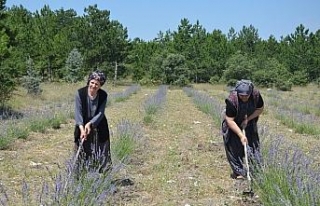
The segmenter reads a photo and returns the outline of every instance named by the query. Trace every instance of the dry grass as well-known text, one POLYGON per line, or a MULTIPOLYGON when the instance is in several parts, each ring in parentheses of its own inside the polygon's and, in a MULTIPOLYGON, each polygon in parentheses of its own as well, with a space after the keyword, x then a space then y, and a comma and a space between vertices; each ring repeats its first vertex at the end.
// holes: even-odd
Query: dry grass
MULTIPOLYGON (((28 107, 40 107, 49 102, 69 101, 74 99, 75 91, 81 87, 85 86, 85 82, 69 84, 55 82, 53 83, 45 83, 40 86, 43 91, 40 96, 27 95, 27 91, 23 88, 19 87, 14 93, 13 97, 9 103, 13 109, 22 109, 28 107)), ((123 91, 127 86, 120 86, 114 87, 109 84, 107 84, 102 87, 110 93, 123 91)))
MULTIPOLYGON (((143 127, 144 137, 143 144, 137 149, 125 171, 121 171, 120 176, 132 179, 135 184, 132 186, 119 188, 119 192, 115 194, 113 205, 247 205, 253 205, 249 202, 244 202, 235 187, 235 182, 229 178, 231 171, 226 159, 219 127, 213 125, 211 117, 198 110, 194 105, 191 99, 181 90, 168 90, 167 99, 164 109, 157 114, 154 122, 150 125, 143 127)), ((15 199, 21 198, 22 179, 26 179, 33 187, 39 187, 43 180, 48 180, 64 168, 64 163, 71 155, 73 144, 73 119, 59 130, 52 130, 44 134, 33 133, 27 140, 18 140, 10 150, 1 151, 0 158, 0 165, 1 169, 0 180, 9 190, 9 197, 15 199)), ((125 101, 111 104, 106 111, 112 133, 116 132, 116 126, 120 120, 126 119, 143 124, 143 116, 142 105, 148 96, 154 93, 157 88, 144 88, 125 101)), ((47 101, 59 101, 72 98, 79 85, 48 84, 43 86, 44 92, 40 99, 28 98, 21 89, 17 92, 20 94, 16 96, 14 107, 19 108, 32 105, 40 105, 47 101)), ((302 135, 296 134, 279 123, 274 117, 273 112, 269 112, 260 118, 260 125, 267 126, 274 133, 283 134, 293 142, 302 146, 306 151, 319 146, 319 140, 312 138, 306 138, 302 135)), ((204 84, 194 86, 194 87, 220 99, 223 104, 223 98, 227 93, 227 89, 221 85, 215 86, 204 84)), ((313 93, 309 87, 308 92, 294 88, 297 92, 288 93, 288 99, 292 93, 295 98, 303 99, 315 95, 319 97, 319 92, 313 93)), ((125 86, 113 87, 106 85, 106 89, 111 93, 124 90, 125 86)), ((113 142, 116 135, 112 135, 113 142)), ((262 93, 268 91, 262 89, 262 93)), ((316 97, 313 101, 318 101, 316 97)))

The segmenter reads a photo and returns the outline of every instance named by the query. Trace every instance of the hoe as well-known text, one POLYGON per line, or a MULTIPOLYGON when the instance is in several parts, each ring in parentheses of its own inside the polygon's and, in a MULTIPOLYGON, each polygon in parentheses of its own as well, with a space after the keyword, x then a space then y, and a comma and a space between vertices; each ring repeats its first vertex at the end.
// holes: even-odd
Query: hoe
MULTIPOLYGON (((245 195, 249 195, 247 196, 253 197, 254 193, 251 186, 251 181, 250 170, 249 166, 248 157, 247 144, 245 144, 244 147, 245 159, 245 163, 247 171, 247 177, 248 185, 248 189, 247 191, 243 191, 244 196, 245 195)), ((244 136, 245 134, 245 130, 243 130, 244 136)))

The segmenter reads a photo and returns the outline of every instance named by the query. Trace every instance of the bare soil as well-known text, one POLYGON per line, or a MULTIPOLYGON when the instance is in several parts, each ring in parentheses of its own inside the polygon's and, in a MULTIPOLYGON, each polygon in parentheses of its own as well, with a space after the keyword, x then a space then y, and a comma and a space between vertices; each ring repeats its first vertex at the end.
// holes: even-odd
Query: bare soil
MULTIPOLYGON (((230 179, 231 170, 227 162, 220 132, 220 128, 214 125, 211 117, 197 109, 191 99, 180 89, 168 90, 166 103, 163 109, 156 115, 152 124, 148 125, 143 124, 143 112, 142 105, 146 98, 155 92, 157 88, 144 88, 124 102, 113 103, 106 110, 106 114, 109 120, 110 130, 114 133, 118 122, 124 118, 143 125, 143 140, 134 153, 124 171, 119 172, 119 178, 128 181, 123 184, 118 184, 118 188, 111 201, 111 205, 211 205, 215 206, 226 205, 260 205, 257 193, 253 196, 243 195, 243 191, 248 191, 249 186, 246 181, 230 179)), ((26 140, 19 140, 8 150, 0 151, 0 182, 6 188, 13 205, 22 205, 21 196, 21 188, 24 180, 31 185, 31 191, 36 192, 43 181, 48 180, 64 168, 65 161, 70 158, 73 151, 73 120, 63 126, 58 130, 50 130, 44 134, 34 133, 26 140)), ((288 134, 290 130, 280 125, 271 112, 261 116, 260 123, 271 127, 273 131, 288 134)), ((309 138, 303 145, 307 150, 320 145, 318 140, 309 138)), ((212 95, 221 96, 225 91, 219 89, 214 92, 210 91, 212 95)), ((297 141, 301 136, 291 132, 292 141, 297 141)))

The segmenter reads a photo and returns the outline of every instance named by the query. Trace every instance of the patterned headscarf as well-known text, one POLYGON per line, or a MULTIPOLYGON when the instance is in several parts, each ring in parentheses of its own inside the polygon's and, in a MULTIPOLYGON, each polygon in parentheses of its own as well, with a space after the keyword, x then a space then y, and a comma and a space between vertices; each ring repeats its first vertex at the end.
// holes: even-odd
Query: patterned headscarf
POLYGON ((240 81, 240 83, 236 86, 236 90, 238 94, 243 95, 251 95, 252 91, 253 91, 253 87, 252 84, 244 81, 245 82, 240 81))
POLYGON ((89 75, 87 85, 89 85, 89 82, 94 79, 99 81, 101 86, 103 86, 106 81, 106 78, 104 73, 98 70, 93 72, 89 75))

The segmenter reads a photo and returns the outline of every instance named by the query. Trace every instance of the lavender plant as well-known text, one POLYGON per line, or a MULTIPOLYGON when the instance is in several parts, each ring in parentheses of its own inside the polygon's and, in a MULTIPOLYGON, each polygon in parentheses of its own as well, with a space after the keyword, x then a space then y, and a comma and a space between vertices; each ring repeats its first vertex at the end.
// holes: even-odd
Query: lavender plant
POLYGON ((18 120, 14 115, 12 118, 7 118, 4 123, 0 125, 0 129, 3 131, 0 137, 0 149, 6 149, 15 139, 20 138, 26 139, 30 131, 38 132, 42 132, 42 133, 46 132, 47 128, 51 128, 58 129, 61 123, 65 123, 72 112, 70 101, 65 103, 57 103, 43 107, 39 108, 29 108, 21 112, 21 115, 18 120))
POLYGON ((189 87, 184 87, 183 90, 187 95, 187 96, 192 97, 193 100, 195 104, 198 108, 201 111, 211 116, 216 124, 216 125, 220 125, 221 123, 221 111, 223 111, 223 107, 218 99, 211 97, 207 94, 203 93, 189 87))
MULTIPOLYGON (((101 174, 96 170, 88 172, 83 172, 80 177, 75 175, 75 171, 70 162, 67 166, 66 170, 72 174, 71 178, 65 173, 61 173, 52 178, 53 182, 43 181, 43 184, 37 188, 39 191, 35 193, 31 191, 30 187, 26 181, 23 181, 22 190, 22 205, 87 205, 91 206, 100 205, 107 205, 116 189, 116 185, 112 181, 115 174, 118 173, 122 165, 119 164, 114 166, 108 173, 101 174)), ((3 198, 0 199, 0 203, 3 205, 12 205, 13 203, 5 192, 1 190, 3 198)), ((80 168, 85 170, 87 168, 80 168)))
POLYGON ((266 137, 264 141, 263 151, 264 165, 256 175, 255 180, 255 186, 258 191, 260 197, 263 205, 288 205, 315 206, 320 204, 320 190, 318 186, 320 183, 319 169, 314 161, 312 156, 307 156, 297 147, 284 141, 284 137, 274 135, 266 137), (267 143, 266 139, 270 140, 267 143))
MULTIPOLYGON (((99 169, 101 165, 92 165, 102 156, 99 154, 93 154, 92 159, 87 160, 77 159, 79 157, 74 156, 67 161, 66 164, 65 170, 58 174, 51 177, 53 181, 43 180, 43 184, 31 188, 30 184, 25 179, 22 183, 21 196, 21 205, 87 205, 91 206, 100 205, 108 205, 108 203, 111 199, 112 195, 116 190, 116 184, 113 180, 115 175, 118 174, 123 166, 122 162, 116 163, 107 171, 102 173, 99 169), (74 163, 76 159, 77 164, 74 163)), ((10 195, 9 197, 4 186, 0 185, 0 205, 16 205, 16 199, 10 201, 10 195)))
POLYGON ((149 123, 152 122, 152 117, 163 107, 164 103, 166 100, 166 96, 168 88, 168 86, 166 85, 161 85, 155 94, 151 95, 148 99, 147 98, 143 105, 144 111, 145 112, 144 121, 145 123, 149 123))
MULTIPOLYGON (((66 166, 66 170, 58 175, 52 178, 54 183, 52 188, 50 183, 44 181, 40 189, 39 195, 31 195, 32 193, 29 186, 26 181, 23 182, 22 191, 22 204, 25 205, 93 205, 106 205, 110 201, 111 195, 116 191, 116 186, 113 180, 114 175, 118 173, 121 168, 123 168, 125 162, 132 153, 141 139, 143 134, 141 126, 126 119, 122 119, 117 126, 117 135, 114 141, 112 149, 113 157, 120 161, 113 161, 113 166, 111 170, 103 174, 99 173, 99 165, 92 166, 95 159, 99 159, 99 154, 93 154, 93 160, 86 161, 77 160, 77 166, 75 166, 75 156, 68 160, 66 166)), ((10 201, 4 189, 0 191, 2 195, 0 201, 4 205, 10 201)))
POLYGON ((280 93, 267 93, 268 98, 266 98, 270 110, 275 111, 275 117, 281 121, 281 123, 295 130, 295 132, 303 134, 318 135, 320 134, 320 130, 318 127, 318 123, 320 120, 316 113, 317 109, 313 106, 306 104, 304 104, 301 100, 291 101, 284 104, 278 104, 279 99, 283 99, 280 93))
MULTIPOLYGON (((313 114, 319 117, 319 104, 315 103, 309 101, 307 105, 306 103, 306 99, 302 97, 295 97, 295 101, 292 101, 288 102, 284 94, 283 96, 284 92, 278 91, 274 91, 271 93, 266 93, 268 104, 273 106, 277 108, 280 108, 285 110, 294 111, 301 113, 304 115, 313 114), (287 102, 286 104, 280 103, 281 102, 287 102)), ((315 98, 315 96, 311 96, 305 97, 309 99, 315 98)), ((313 101, 316 102, 318 101, 313 101)))
POLYGON ((110 99, 116 102, 119 102, 127 100, 132 94, 134 94, 141 89, 140 85, 136 84, 134 84, 127 88, 122 92, 118 92, 111 95, 110 99))
POLYGON ((125 165, 123 164, 132 153, 142 136, 142 131, 141 126, 126 119, 122 119, 117 126, 117 135, 112 148, 113 157, 121 161, 113 161, 113 166, 110 171, 99 175, 99 169, 100 165, 95 165, 94 159, 99 159, 100 154, 93 154, 93 159, 88 161, 79 161, 76 168, 74 164, 74 157, 67 162, 66 173, 61 174, 56 177, 54 190, 50 189, 47 183, 44 183, 41 190, 41 195, 37 198, 42 205, 106 205, 112 196, 116 189, 116 186, 113 180, 114 175, 118 173, 120 169, 125 165))
POLYGON ((0 130, 1 128, 2 132, 0 135, 0 150, 7 149, 13 140, 11 136, 7 133, 9 133, 9 126, 11 129, 11 125, 10 125, 6 122, 4 122, 4 123, 0 125, 0 130))
POLYGON ((112 148, 113 156, 115 158, 119 161, 122 162, 126 162, 128 158, 133 152, 137 145, 141 140, 143 133, 141 125, 131 122, 130 121, 126 119, 122 119, 117 126, 116 138, 112 148))
POLYGON ((291 128, 294 128, 297 133, 305 134, 318 135, 320 134, 320 130, 318 126, 319 118, 312 114, 304 114, 300 112, 292 110, 291 111, 285 110, 278 108, 276 114, 276 118, 280 120, 283 124, 291 128))

